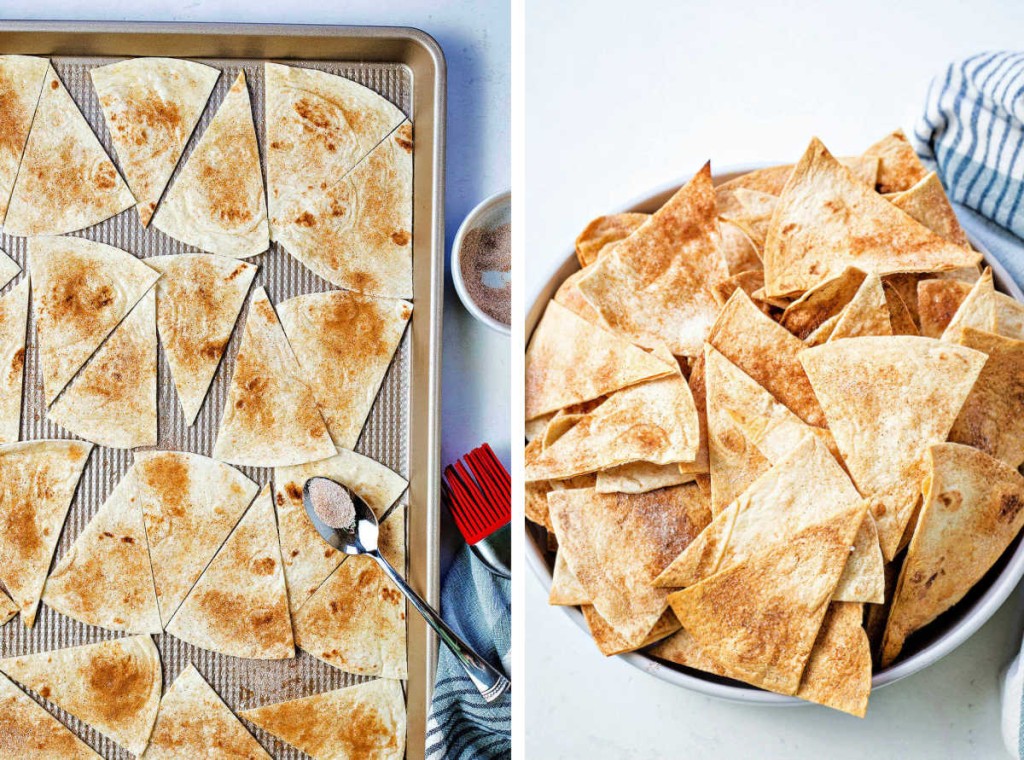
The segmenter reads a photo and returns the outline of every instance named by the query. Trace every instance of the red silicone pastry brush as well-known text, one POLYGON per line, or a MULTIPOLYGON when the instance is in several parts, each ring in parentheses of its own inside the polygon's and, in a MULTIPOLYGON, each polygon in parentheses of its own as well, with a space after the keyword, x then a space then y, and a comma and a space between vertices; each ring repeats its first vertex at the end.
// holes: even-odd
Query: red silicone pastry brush
POLYGON ((479 559, 494 573, 510 579, 510 563, 511 477, 488 444, 483 444, 446 468, 442 480, 442 493, 461 534, 479 559))

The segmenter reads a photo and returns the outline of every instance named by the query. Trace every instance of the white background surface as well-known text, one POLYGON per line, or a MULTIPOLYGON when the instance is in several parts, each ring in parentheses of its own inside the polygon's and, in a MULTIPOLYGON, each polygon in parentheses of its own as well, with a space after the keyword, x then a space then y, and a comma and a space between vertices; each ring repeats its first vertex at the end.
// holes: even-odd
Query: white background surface
MULTIPOLYGON (((525 294, 528 303, 568 252, 576 235, 588 220, 672 180, 689 178, 709 157, 718 167, 750 161, 795 160, 815 133, 837 154, 856 153, 897 126, 910 127, 923 103, 927 83, 949 60, 986 49, 1019 48, 1024 42, 1024 3, 934 1, 914 4, 875 0, 847 4, 702 2, 591 2, 528 4, 526 56, 527 161, 525 294)), ((998 687, 1000 670, 1011 660, 1020 643, 1020 590, 970 642, 928 670, 874 694, 865 721, 817 707, 756 708, 715 701, 653 679, 618 660, 606 660, 566 616, 548 605, 539 581, 526 581, 527 757, 562 758, 880 758, 997 758, 1005 756, 999 732, 998 687)))
MULTIPOLYGON (((510 76, 509 5, 507 0, 385 0, 333 0, 266 2, 247 0, 2 0, 0 14, 3 19, 37 19, 199 21, 414 26, 428 32, 441 44, 447 60, 449 85, 446 212, 446 251, 464 217, 480 200, 510 187, 510 76)), ((463 307, 446 276, 444 324, 442 403, 442 464, 449 463, 486 440, 508 465, 509 451, 509 339, 479 324, 463 307)), ((441 510, 446 547, 457 545, 457 534, 445 510, 441 510)))

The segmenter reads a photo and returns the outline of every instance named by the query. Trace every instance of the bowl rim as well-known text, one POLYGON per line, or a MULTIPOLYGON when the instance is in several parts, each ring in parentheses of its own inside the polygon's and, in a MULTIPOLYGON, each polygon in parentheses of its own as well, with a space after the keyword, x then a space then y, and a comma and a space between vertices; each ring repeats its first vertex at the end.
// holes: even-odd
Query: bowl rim
POLYGON ((491 329, 506 335, 511 335, 511 327, 490 316, 479 307, 468 293, 462 273, 461 264, 461 251, 464 238, 468 231, 474 227, 482 217, 494 209, 504 205, 508 206, 511 216, 511 190, 505 190, 491 195, 480 202, 468 213, 459 226, 452 244, 450 258, 450 270, 453 283, 460 301, 473 317, 491 329))
MULTIPOLYGON (((872 675, 872 690, 890 685, 932 665, 959 647, 993 616, 1024 576, 1024 541, 1020 541, 1003 570, 957 622, 927 645, 908 657, 872 675)), ((728 701, 767 706, 802 706, 813 703, 740 684, 722 683, 696 670, 685 672, 639 651, 615 655, 637 669, 659 679, 705 695, 728 701)), ((526 346, 546 306, 563 280, 580 267, 573 248, 552 270, 534 295, 525 319, 526 346)), ((685 177, 665 184, 635 198, 610 214, 654 210, 690 178, 685 177)), ((538 545, 524 518, 523 527, 527 549, 527 563, 546 591, 550 591, 553 571, 546 558, 547 550, 538 545)), ((972 245, 982 254, 985 265, 991 267, 996 288, 1024 303, 1024 293, 997 259, 973 237, 968 236, 972 245)), ((729 165, 713 172, 715 185, 751 171, 777 165, 782 162, 751 162, 737 165, 729 165)), ((562 611, 589 637, 588 628, 579 607, 561 606, 562 611)))

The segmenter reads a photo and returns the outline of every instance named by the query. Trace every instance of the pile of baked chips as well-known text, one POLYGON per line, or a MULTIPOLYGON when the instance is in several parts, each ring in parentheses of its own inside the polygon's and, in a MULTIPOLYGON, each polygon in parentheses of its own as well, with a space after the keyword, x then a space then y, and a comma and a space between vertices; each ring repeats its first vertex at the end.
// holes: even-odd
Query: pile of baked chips
POLYGON ((864 716, 874 670, 895 662, 909 637, 959 602, 1005 552, 1024 522, 1024 306, 994 289, 992 275, 968 241, 937 177, 922 165, 902 133, 897 130, 859 156, 838 160, 815 138, 796 164, 758 170, 715 186, 709 163, 652 215, 632 213, 595 218, 576 241, 581 269, 563 282, 533 333, 526 357, 526 516, 544 529, 555 558, 551 604, 580 606, 600 651, 608 655, 645 648, 653 657, 864 716))

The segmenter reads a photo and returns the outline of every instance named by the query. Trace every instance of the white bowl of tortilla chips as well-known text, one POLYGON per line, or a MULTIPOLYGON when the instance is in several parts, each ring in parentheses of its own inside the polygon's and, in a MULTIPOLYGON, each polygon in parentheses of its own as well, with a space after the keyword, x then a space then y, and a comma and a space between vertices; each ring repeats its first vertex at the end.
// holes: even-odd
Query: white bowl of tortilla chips
MULTIPOLYGON (((539 294, 528 315, 526 329, 531 337, 544 318, 552 322, 537 343, 549 343, 547 355, 558 354, 563 365, 575 367, 571 376, 545 364, 544 371, 531 374, 530 365, 540 362, 536 355, 527 360, 527 432, 534 450, 527 453, 527 531, 528 561, 557 604, 586 632, 595 638, 604 654, 618 654, 632 665, 659 678, 711 696, 741 702, 770 705, 793 705, 817 702, 863 716, 870 690, 895 682, 934 663, 963 643, 993 615, 1024 575, 1024 548, 1018 535, 1024 516, 1017 516, 1017 488, 1024 498, 1024 479, 1003 461, 1024 460, 1024 426, 994 434, 963 408, 966 395, 978 407, 973 384, 980 378, 986 354, 977 357, 978 340, 991 356, 1004 356, 986 341, 999 341, 997 323, 1022 341, 1018 319, 1024 314, 1024 295, 996 260, 981 251, 985 273, 963 271, 926 276, 870 276, 843 268, 817 279, 827 286, 811 285, 809 291, 820 296, 799 298, 816 267, 814 262, 773 277, 777 296, 764 293, 765 275, 755 276, 745 269, 759 267, 768 237, 779 232, 770 230, 775 201, 765 195, 781 195, 790 172, 770 166, 740 167, 715 174, 714 181, 720 230, 719 246, 725 245, 726 286, 714 294, 717 301, 696 338, 683 329, 670 334, 677 341, 668 352, 649 339, 642 353, 633 353, 614 341, 625 339, 634 349, 661 328, 660 317, 644 322, 643 287, 634 283, 622 311, 587 311, 614 289, 614 277, 585 286, 586 298, 576 284, 582 279, 581 260, 589 262, 588 273, 596 262, 670 201, 685 211, 676 218, 700 214, 699 192, 681 199, 683 183, 674 183, 632 203, 618 213, 596 219, 582 232, 575 251, 569 255, 539 294), (861 500, 860 512, 852 508, 834 517, 830 527, 853 526, 855 538, 843 537, 845 568, 832 572, 819 539, 808 535, 807 520, 790 530, 787 519, 814 506, 807 492, 819 499, 847 503, 860 497, 851 481, 869 482, 870 467, 891 457, 867 456, 852 466, 839 452, 855 438, 833 430, 844 423, 834 417, 836 405, 864 397, 865 388, 848 381, 854 370, 886 363, 881 348, 892 348, 890 356, 925 356, 923 367, 948 374, 936 385, 944 388, 944 398, 929 398, 928 414, 919 413, 916 424, 928 430, 917 434, 945 442, 949 426, 952 443, 929 446, 912 470, 921 484, 913 493, 928 506, 929 520, 918 523, 920 501, 909 503, 911 516, 892 509, 888 516, 878 513, 877 502, 898 503, 895 495, 861 500), (713 427, 731 424, 746 436, 744 451, 753 451, 762 464, 743 462, 718 481, 725 487, 714 488, 714 476, 706 478, 702 487, 686 480, 702 469, 700 444, 707 435, 707 422, 701 419, 696 443, 686 408, 670 404, 686 397, 648 391, 645 403, 674 411, 675 429, 656 419, 662 437, 648 460, 642 461, 645 441, 632 441, 633 453, 620 451, 595 472, 591 465, 605 455, 616 430, 602 439, 602 423, 592 411, 613 395, 600 394, 595 402, 561 403, 594 394, 603 387, 612 388, 629 377, 649 379, 624 386, 632 389, 669 384, 670 378, 659 376, 648 360, 668 360, 667 353, 688 357, 688 370, 699 356, 701 372, 727 391, 709 391, 703 381, 697 395, 707 393, 707 409, 713 427), (750 634, 736 635, 722 624, 728 621, 728 612, 701 615, 701 604, 729 607, 731 590, 752 576, 751 565, 765 566, 767 559, 790 564, 772 582, 779 587, 792 586, 810 595, 827 575, 832 596, 825 596, 829 613, 817 613, 809 642, 805 631, 801 656, 774 656, 751 671, 749 659, 730 660, 729 646, 745 651, 750 634), (799 344, 802 338, 807 347, 822 346, 813 356, 812 411, 776 359, 767 360, 766 366, 750 365, 749 335, 774 335, 766 320, 749 312, 750 305, 784 323, 799 344), (616 598, 616 589, 602 591, 604 569, 638 551, 636 543, 665 541, 665 530, 674 535, 672 547, 647 546, 647 566, 637 571, 646 581, 643 588, 629 589, 630 599, 616 598), (945 501, 953 493, 971 503, 991 503, 998 496, 995 509, 1000 516, 1010 514, 1010 522, 985 533, 982 516, 965 525, 945 501), (914 556, 913 579, 906 582, 908 596, 918 593, 925 602, 901 604, 901 618, 885 629, 898 571, 895 567, 910 551, 914 556), (868 358, 845 365, 849 375, 832 372, 836 392, 828 392, 828 358, 838 338, 856 337, 868 358), (934 557, 958 530, 977 536, 966 556, 952 559, 934 557), (571 346, 575 328, 587 330, 577 319, 601 322, 603 332, 582 353, 571 346), (661 532, 646 530, 636 519, 622 517, 622 506, 615 498, 632 505, 630 515, 657 510, 661 532), (693 644, 691 628, 707 642, 717 641, 728 665, 724 667, 693 644), (941 344, 943 358, 932 361, 934 352, 923 351, 939 342, 902 337, 913 330, 968 348, 948 348, 941 344), (573 433, 571 451, 545 457, 545 450, 564 438, 581 421, 586 422, 585 434, 573 433), (555 531, 567 535, 569 559, 561 558, 549 548, 563 544, 552 539, 555 531), (865 604, 865 600, 879 600, 878 561, 884 563, 885 604, 865 604), (910 283, 921 295, 914 309, 903 313, 910 283), (741 540, 763 539, 768 534, 776 538, 745 553, 741 540), (873 522, 872 534, 877 556, 866 550, 865 524, 873 522), (718 401, 731 410, 725 423, 714 421, 718 401), (646 587, 658 582, 671 592, 667 601, 646 587), (888 317, 884 333, 871 328, 883 311, 888 317), (784 518, 769 511, 781 498, 788 510, 784 518), (881 657, 883 630, 885 634, 885 666, 865 664, 881 657), (937 602, 928 598, 933 582, 944 596, 937 602), (601 352, 614 353, 614 359, 599 370, 601 352), (987 314, 992 311, 991 324, 978 325, 978 314, 987 314), (611 321, 616 323, 614 340, 604 343, 611 321), (816 393, 826 399, 824 415, 814 402, 816 393), (944 365, 950 351, 959 363, 955 369, 944 365), (691 616, 683 629, 672 612, 691 616), (616 624, 612 625, 596 610, 599 602, 616 624), (703 507, 697 501, 711 507, 710 516, 695 519, 703 507), (878 627, 870 642, 861 625, 878 627), (698 350, 709 330, 712 348, 698 350), (800 555, 801 545, 818 547, 809 555, 800 555), (752 408, 764 413, 743 418, 742 412, 752 408), (749 519, 743 525, 744 516, 763 513, 767 519, 749 519), (593 374, 582 381, 577 373, 589 368, 593 374), (597 504, 600 499, 613 508, 603 512, 597 504), (809 423, 815 423, 815 435, 805 435, 809 423), (857 556, 861 556, 858 572, 850 572, 857 556), (985 437, 978 429, 1000 440, 972 440, 985 437), (799 307, 788 311, 781 308, 796 301, 799 307), (554 489, 563 492, 549 500, 547 494, 554 489), (874 515, 873 521, 856 516, 865 513, 874 515), (969 446, 988 447, 990 455, 969 446), (872 285, 876 304, 870 309, 872 285), (572 523, 575 514, 587 517, 572 523), (739 193, 729 192, 730 187, 742 188, 739 193), (800 572, 810 564, 812 572, 800 572), (746 374, 755 376, 763 388, 746 374)), ((854 179, 871 173, 878 191, 904 212, 945 239, 980 247, 963 233, 934 175, 924 176, 901 133, 894 133, 857 159, 842 159, 854 179)), ((811 169, 807 183, 821 182, 815 169, 834 161, 821 144, 814 140, 797 168, 811 169)), ((632 251, 657 259, 659 237, 648 230, 647 240, 634 245, 632 251)), ((798 209, 796 216, 813 234, 821 233, 821 225, 800 215, 806 212, 798 209)), ((630 573, 611 575, 620 588, 630 588, 630 573)), ((813 189, 812 200, 834 190, 826 185, 825 190, 813 189)), ((846 219, 842 226, 857 235, 857 224, 846 219)), ((905 386, 913 385, 914 380, 903 376, 892 380, 905 386)), ((791 347, 786 338, 777 353, 784 356, 791 347)), ((663 228, 662 233, 679 235, 679 226, 663 228)), ((947 248, 945 256, 955 262, 960 254, 947 248)), ((861 197, 856 190, 854 201, 843 198, 847 210, 861 197)), ((929 256, 926 243, 912 255, 929 256)), ((1013 340, 997 347, 1023 348, 1013 340)), ((614 412, 624 413, 621 393, 614 412)), ((702 181, 700 172, 689 184, 691 188, 702 181)), ((611 275, 628 276, 637 272, 613 271, 611 275)), ((771 607, 764 598, 754 600, 763 607, 771 607)), ((633 390, 632 403, 645 392, 633 390)), ((889 411, 874 411, 875 416, 885 417, 889 411)), ((1007 397, 1006 386, 995 385, 1007 397)), ((913 267, 930 266, 917 260, 913 267)), ((690 245, 695 233, 681 244, 690 245)), ((700 303, 689 313, 700 313, 700 303)), ((680 384, 692 389, 692 380, 680 384)), ((613 415, 605 414, 604 427, 613 415)))

